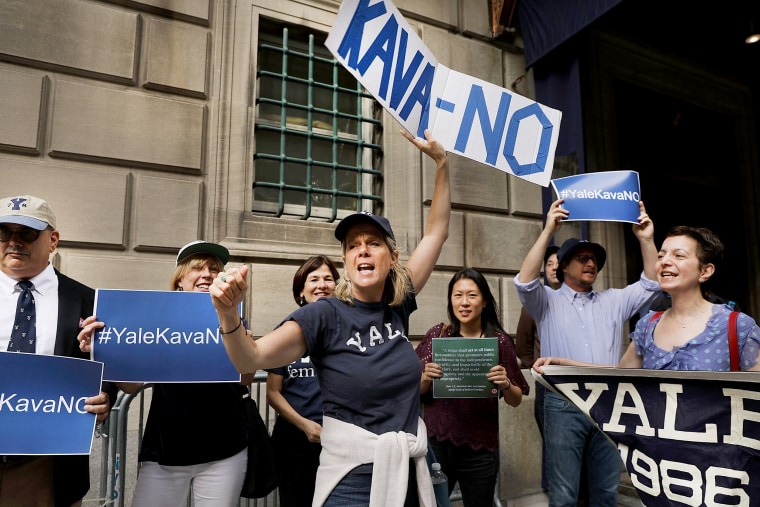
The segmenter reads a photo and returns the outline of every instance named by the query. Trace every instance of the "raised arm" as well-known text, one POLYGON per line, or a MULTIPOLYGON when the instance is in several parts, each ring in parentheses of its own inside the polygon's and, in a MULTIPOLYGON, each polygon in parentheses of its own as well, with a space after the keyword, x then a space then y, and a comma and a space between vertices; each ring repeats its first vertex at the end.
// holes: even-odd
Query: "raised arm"
POLYGON ((280 327, 257 340, 251 339, 242 323, 242 319, 238 312, 238 306, 245 296, 249 286, 247 281, 248 265, 219 273, 210 288, 211 297, 219 319, 220 330, 226 350, 234 366, 240 373, 250 373, 262 369, 271 368, 285 365, 303 356, 307 349, 305 338, 300 326, 293 321, 286 322, 280 327))
POLYGON ((640 243, 642 258, 644 269, 644 274, 647 279, 653 281, 657 281, 657 276, 655 266, 658 256, 658 251, 654 243, 654 228, 652 220, 646 212, 643 202, 639 202, 640 217, 638 216, 639 224, 633 224, 633 231, 640 243))
POLYGON ((568 217, 569 213, 567 210, 560 207, 563 203, 565 199, 557 199, 551 206, 547 214, 546 223, 540 235, 524 259, 517 277, 520 282, 526 283, 539 277, 543 262, 544 254, 553 236, 561 226, 561 222, 568 217))
POLYGON ((429 214, 424 235, 407 262, 406 265, 411 274, 415 292, 419 293, 426 283, 434 268, 442 249, 443 245, 448 238, 451 209, 451 199, 448 161, 445 150, 439 142, 435 140, 428 129, 425 133, 427 141, 417 139, 407 132, 402 130, 403 135, 421 151, 433 159, 436 163, 436 170, 434 188, 429 214))

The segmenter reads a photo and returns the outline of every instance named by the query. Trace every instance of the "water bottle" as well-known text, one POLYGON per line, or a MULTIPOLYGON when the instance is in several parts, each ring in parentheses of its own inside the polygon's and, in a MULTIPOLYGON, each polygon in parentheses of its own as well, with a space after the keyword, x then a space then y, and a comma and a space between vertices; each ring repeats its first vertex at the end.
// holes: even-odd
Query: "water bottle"
POLYGON ((441 469, 441 465, 435 461, 431 466, 432 473, 431 474, 431 478, 435 494, 437 507, 450 507, 447 476, 445 474, 441 469))

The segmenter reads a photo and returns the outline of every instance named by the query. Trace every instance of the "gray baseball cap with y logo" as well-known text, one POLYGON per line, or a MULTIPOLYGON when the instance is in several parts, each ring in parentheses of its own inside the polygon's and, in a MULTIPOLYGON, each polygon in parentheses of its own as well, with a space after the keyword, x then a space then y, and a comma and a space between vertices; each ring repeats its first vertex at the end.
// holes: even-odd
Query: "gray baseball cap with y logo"
POLYGON ((0 199, 0 223, 16 224, 21 225, 38 230, 44 230, 49 227, 55 229, 56 225, 56 219, 54 214, 47 202, 40 198, 29 195, 7 197, 0 199))

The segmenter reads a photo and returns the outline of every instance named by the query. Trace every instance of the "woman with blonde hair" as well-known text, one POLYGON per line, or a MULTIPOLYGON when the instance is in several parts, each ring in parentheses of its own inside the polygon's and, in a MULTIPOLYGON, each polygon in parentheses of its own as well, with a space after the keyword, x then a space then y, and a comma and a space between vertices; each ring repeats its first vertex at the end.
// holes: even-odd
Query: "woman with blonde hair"
POLYGON ((425 232, 404 267, 400 263, 393 231, 387 218, 365 212, 349 215, 338 224, 334 235, 341 242, 345 271, 334 298, 323 298, 297 310, 278 328, 255 341, 248 340, 239 328, 240 321, 237 306, 248 291, 247 267, 223 273, 214 281, 211 292, 219 317, 228 354, 239 371, 251 371, 285 364, 308 354, 314 365, 323 394, 324 414, 321 438, 322 450, 313 505, 379 505, 391 507, 420 504, 433 507, 435 501, 430 476, 425 458, 427 447, 425 426, 419 416, 419 389, 420 365, 408 336, 409 316, 416 308, 416 295, 423 288, 432 272, 448 234, 450 211, 450 191, 447 157, 442 145, 426 132, 427 141, 403 135, 436 162, 435 185, 425 232))
MULTIPOLYGON (((242 397, 247 391, 246 387, 252 380, 252 373, 243 376, 241 383, 153 383, 151 402, 138 458, 140 465, 131 507, 184 507, 191 491, 195 507, 238 506, 247 466, 248 431, 242 405, 242 397)), ((207 293, 215 278, 229 260, 229 252, 223 245, 203 241, 194 241, 181 248, 177 256, 175 269, 170 279, 170 290, 207 293)), ((94 316, 86 319, 78 338, 82 349, 88 352, 93 331, 104 326, 94 316)), ((135 393, 142 387, 142 383, 119 383, 119 388, 128 393, 135 393)))

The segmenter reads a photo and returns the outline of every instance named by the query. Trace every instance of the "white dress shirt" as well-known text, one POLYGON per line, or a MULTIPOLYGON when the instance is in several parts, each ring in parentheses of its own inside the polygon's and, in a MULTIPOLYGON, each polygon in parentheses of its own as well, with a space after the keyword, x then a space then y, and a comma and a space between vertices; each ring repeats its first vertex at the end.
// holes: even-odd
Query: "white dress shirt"
MULTIPOLYGON (((53 355, 55 344, 57 328, 58 306, 58 279, 50 263, 42 272, 30 280, 34 284, 33 295, 35 300, 36 322, 36 354, 53 355)), ((14 324, 18 298, 20 291, 17 287, 18 280, 11 278, 0 270, 0 351, 7 351, 12 328, 14 324)))

